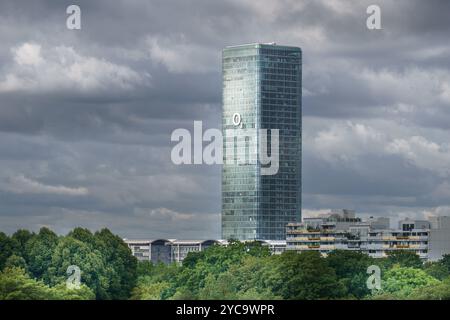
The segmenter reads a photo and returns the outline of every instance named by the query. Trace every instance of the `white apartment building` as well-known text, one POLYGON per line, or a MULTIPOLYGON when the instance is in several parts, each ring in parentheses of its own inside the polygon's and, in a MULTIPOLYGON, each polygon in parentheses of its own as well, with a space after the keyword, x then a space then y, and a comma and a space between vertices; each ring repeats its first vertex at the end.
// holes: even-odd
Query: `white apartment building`
POLYGON ((370 218, 364 221, 356 217, 354 211, 344 210, 329 213, 316 218, 305 218, 302 223, 292 223, 287 225, 286 250, 294 250, 298 252, 311 250, 318 251, 325 255, 334 250, 353 250, 363 252, 375 258, 386 257, 389 252, 404 250, 412 251, 418 255, 424 260, 439 260, 443 254, 450 252, 450 217, 438 217, 436 221, 406 219, 399 222, 398 228, 391 229, 389 218, 370 218))
POLYGON ((436 216, 430 218, 431 227, 430 231, 429 240, 429 255, 428 259, 431 261, 435 261, 440 259, 444 254, 450 254, 450 217, 446 216, 436 216))

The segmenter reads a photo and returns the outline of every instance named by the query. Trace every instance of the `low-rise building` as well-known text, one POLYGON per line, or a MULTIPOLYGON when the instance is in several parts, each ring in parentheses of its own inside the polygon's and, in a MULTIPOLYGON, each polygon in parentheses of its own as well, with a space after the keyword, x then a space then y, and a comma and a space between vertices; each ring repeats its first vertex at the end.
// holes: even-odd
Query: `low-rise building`
MULTIPOLYGON (((268 247, 272 254, 280 254, 286 250, 293 250, 297 252, 312 251, 320 251, 324 256, 334 250, 350 250, 363 252, 374 258, 386 257, 389 252, 408 250, 415 253, 424 260, 435 261, 441 259, 444 254, 450 254, 450 217, 432 217, 427 220, 419 220, 407 219, 401 220, 396 228, 390 228, 390 219, 385 217, 373 217, 363 220, 355 215, 355 211, 349 210, 333 211, 327 214, 312 218, 304 218, 302 223, 291 223, 286 226, 286 240, 258 240, 262 245, 268 247)), ((180 263, 185 259, 189 252, 196 252, 201 251, 215 244, 225 246, 229 245, 227 240, 187 240, 167 239, 145 240, 125 240, 133 254, 139 261, 147 261, 169 263, 180 263)))
POLYGON ((280 254, 286 250, 286 241, 284 240, 266 240, 262 241, 262 243, 263 246, 268 246, 269 249, 271 253, 276 255, 280 254))
POLYGON ((382 217, 378 218, 370 218, 364 221, 354 216, 354 212, 344 210, 340 212, 334 212, 314 218, 305 218, 302 223, 292 223, 287 225, 286 250, 293 250, 299 252, 311 250, 318 251, 325 255, 334 250, 352 250, 362 252, 376 258, 386 257, 389 252, 407 250, 415 253, 424 260, 436 260, 441 258, 443 253, 450 253, 450 220, 445 220, 443 216, 434 224, 437 228, 433 228, 431 221, 406 219, 399 221, 398 228, 390 228, 389 218, 382 217))
POLYGON ((168 263, 172 263, 171 250, 171 240, 166 239, 144 240, 145 239, 132 240, 124 239, 125 242, 131 250, 133 255, 140 261, 147 261, 168 263))
MULTIPOLYGON (((136 240, 124 239, 125 242, 131 250, 133 255, 140 261, 150 261, 154 263, 162 262, 165 263, 180 263, 185 259, 189 252, 199 252, 215 244, 225 246, 229 245, 227 240, 180 240, 176 239, 136 240)), ((272 254, 279 254, 286 250, 286 241, 282 240, 261 240, 261 244, 268 247, 272 254)))
POLYGON ((173 240, 171 244, 171 262, 175 262, 179 263, 183 261, 189 252, 198 252, 203 250, 215 244, 219 244, 218 240, 173 240))
POLYGON ((431 226, 429 238, 429 260, 434 261, 438 260, 445 254, 450 254, 450 217, 446 216, 438 216, 430 218, 431 226))
POLYGON ((150 261, 156 263, 161 262, 165 263, 180 262, 186 257, 189 252, 197 252, 205 249, 210 246, 219 242, 215 240, 184 240, 168 239, 146 240, 134 240, 124 239, 125 242, 131 250, 133 255, 140 261, 150 261))

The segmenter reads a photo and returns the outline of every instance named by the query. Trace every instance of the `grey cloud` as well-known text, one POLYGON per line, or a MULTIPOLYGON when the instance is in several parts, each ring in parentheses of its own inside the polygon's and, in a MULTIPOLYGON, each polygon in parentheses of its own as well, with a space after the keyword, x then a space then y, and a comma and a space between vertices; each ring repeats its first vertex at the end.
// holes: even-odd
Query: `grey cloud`
POLYGON ((220 1, 76 1, 82 7, 82 31, 70 31, 65 28, 65 9, 72 1, 1 1, 0 8, 0 83, 9 75, 17 75, 16 89, 0 91, 0 186, 7 186, 0 193, 0 225, 9 233, 20 227, 52 226, 60 233, 78 225, 94 228, 107 226, 126 237, 219 237, 220 166, 175 166, 170 161, 170 133, 176 128, 192 129, 192 120, 203 120, 205 128, 221 126, 221 79, 220 50, 227 45, 260 41, 301 46, 303 50, 304 122, 304 210, 350 207, 364 214, 418 215, 428 212, 442 212, 449 204, 448 176, 444 174, 450 117, 449 54, 448 34, 450 30, 449 3, 445 1, 377 1, 382 10, 382 31, 370 31, 365 27, 366 9, 372 1, 242 1, 238 0, 220 1), (318 134, 344 121, 363 124, 390 137, 375 144, 354 140, 343 130, 332 133, 346 143, 337 149, 325 144, 321 150, 313 141, 318 134), (89 90, 83 90, 82 81, 69 81, 57 72, 52 74, 47 69, 63 70, 72 64, 59 63, 56 48, 73 48, 73 60, 91 61, 96 68, 92 74, 89 90), (63 186, 69 188, 86 188, 88 194, 77 197, 65 194, 13 193, 10 177, 22 177, 45 186, 63 186), (417 159, 405 157, 401 152, 385 152, 386 145, 395 141, 417 148, 410 136, 422 136, 427 143, 439 145, 440 151, 417 159), (32 70, 14 61, 14 53, 26 43, 41 45, 41 62, 32 70), (352 156, 348 162, 336 161, 334 165, 324 155, 344 159, 352 156), (173 222, 178 216, 184 223, 173 222))

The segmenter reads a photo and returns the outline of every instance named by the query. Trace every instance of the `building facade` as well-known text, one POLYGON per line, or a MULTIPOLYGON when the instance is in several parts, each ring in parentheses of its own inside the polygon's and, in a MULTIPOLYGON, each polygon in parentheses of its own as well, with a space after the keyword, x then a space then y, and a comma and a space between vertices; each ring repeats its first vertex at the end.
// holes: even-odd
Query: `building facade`
POLYGON ((168 264, 173 262, 178 263, 182 262, 189 252, 196 252, 201 251, 215 244, 219 244, 219 241, 215 240, 184 240, 168 239, 146 240, 134 240, 124 239, 125 242, 131 250, 133 255, 140 261, 150 261, 154 263, 162 262, 168 264))
POLYGON ((301 221, 301 134, 302 130, 301 107, 301 80, 302 74, 301 65, 302 57, 300 48, 283 46, 272 44, 250 44, 238 46, 228 47, 223 50, 223 120, 222 125, 224 141, 224 162, 222 176, 222 238, 242 240, 285 240, 286 223, 301 221), (276 173, 264 175, 262 171, 268 166, 260 162, 261 148, 261 129, 267 129, 268 150, 274 130, 279 129, 279 147, 278 151, 279 163, 276 173))
POLYGON ((450 253, 450 217, 436 217, 436 223, 431 220, 417 220, 407 219, 399 221, 397 228, 390 228, 389 218, 371 218, 365 221, 355 217, 354 212, 345 210, 341 212, 334 212, 315 218, 305 218, 302 223, 291 223, 287 225, 286 250, 293 250, 298 252, 311 251, 320 251, 324 256, 334 250, 351 250, 365 253, 374 258, 386 257, 390 252, 399 251, 408 251, 416 253, 422 260, 439 260, 443 254, 450 253))
MULTIPOLYGON (((140 261, 150 261, 154 263, 162 262, 167 264, 172 263, 180 263, 185 259, 189 252, 198 252, 206 249, 213 245, 228 246, 228 240, 186 240, 168 239, 146 240, 136 240, 124 239, 124 241, 131 250, 133 255, 140 261)), ((286 241, 282 240, 269 240, 267 241, 259 241, 262 246, 267 246, 272 254, 280 254, 286 250, 286 241)))
POLYGON ((171 262, 181 263, 185 259, 189 252, 198 252, 203 250, 215 244, 219 244, 218 240, 173 240, 171 244, 171 262))
POLYGON ((431 227, 430 231, 429 252, 429 260, 434 261, 439 260, 445 254, 450 254, 450 216, 437 216, 430 218, 431 227))
MULTIPOLYGON (((348 250, 362 252, 374 258, 382 258, 395 251, 412 251, 425 261, 437 261, 445 254, 450 254, 450 216, 431 217, 427 220, 419 220, 407 219, 399 221, 397 228, 390 228, 390 219, 383 217, 371 218, 364 220, 355 216, 355 211, 347 210, 339 210, 313 218, 304 218, 302 223, 288 223, 286 230, 286 240, 257 240, 261 245, 269 248, 271 254, 280 254, 287 250, 299 252, 312 251, 318 251, 325 256, 335 250, 348 250)), ((124 239, 135 257, 141 261, 161 262, 166 263, 181 263, 190 252, 198 252, 206 249, 213 245, 227 246, 229 242, 225 240, 185 240, 167 239, 145 240, 132 240, 124 239)))

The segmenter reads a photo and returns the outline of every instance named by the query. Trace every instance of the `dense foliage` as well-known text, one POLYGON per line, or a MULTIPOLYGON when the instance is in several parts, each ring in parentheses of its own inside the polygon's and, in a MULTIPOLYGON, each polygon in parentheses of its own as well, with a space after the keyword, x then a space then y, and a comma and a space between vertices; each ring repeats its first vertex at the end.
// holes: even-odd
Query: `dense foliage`
POLYGON ((58 236, 47 228, 43 228, 36 234, 23 230, 19 230, 10 237, 0 232, 0 293, 0 299, 128 299, 137 279, 137 260, 132 255, 131 251, 121 238, 104 229, 93 234, 88 229, 76 228, 66 236, 58 236), (81 272, 81 288, 67 289, 66 282, 68 278, 67 270, 70 265, 77 266, 81 272))
POLYGON ((137 299, 141 300, 174 299, 450 299, 450 255, 445 255, 441 261, 423 263, 417 255, 406 251, 394 253, 383 259, 374 259, 363 253, 352 251, 335 251, 324 257, 314 251, 299 254, 290 251, 279 255, 271 255, 268 248, 257 242, 242 243, 232 240, 227 247, 215 245, 201 252, 190 252, 182 265, 145 262, 137 262, 124 242, 106 229, 93 233, 86 229, 76 228, 65 236, 58 236, 47 228, 42 228, 37 234, 21 229, 10 237, 0 232, 0 299, 137 299), (381 270, 381 289, 372 291, 367 288, 367 267, 377 265, 381 270), (69 265, 77 265, 81 271, 81 288, 71 289, 66 287, 67 269, 69 265))
POLYGON ((294 252, 285 252, 280 255, 270 255, 268 249, 258 243, 248 243, 232 242, 228 247, 214 246, 202 252, 190 253, 182 265, 172 265, 141 263, 138 268, 138 282, 131 299, 450 299, 450 256, 446 256, 440 261, 423 264, 418 256, 410 252, 396 252, 383 259, 374 259, 363 253, 352 251, 335 251, 324 257, 314 251, 298 254, 294 252), (381 282, 381 290, 371 292, 367 287, 367 268, 372 265, 378 265, 382 271, 381 282))
POLYGON ((248 243, 232 242, 228 247, 214 246, 202 252, 190 253, 182 265, 172 265, 140 263, 138 269, 139 276, 136 288, 133 290, 132 299, 450 299, 450 256, 446 256, 440 261, 423 264, 418 256, 410 252, 396 252, 383 259, 374 259, 363 253, 352 251, 335 251, 324 257, 314 251, 298 254, 294 252, 286 252, 280 255, 270 255, 268 249, 258 243, 248 243), (378 265, 382 271, 381 290, 371 292, 367 287, 367 268, 372 265, 378 265))

